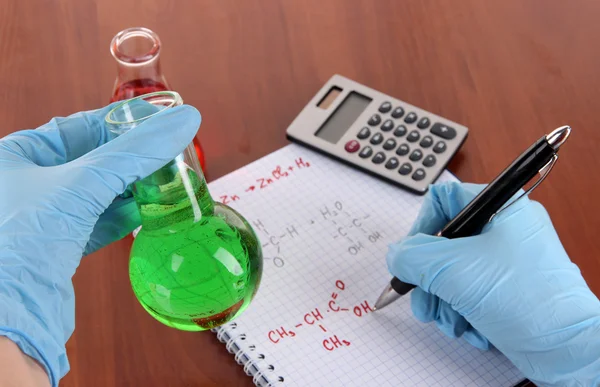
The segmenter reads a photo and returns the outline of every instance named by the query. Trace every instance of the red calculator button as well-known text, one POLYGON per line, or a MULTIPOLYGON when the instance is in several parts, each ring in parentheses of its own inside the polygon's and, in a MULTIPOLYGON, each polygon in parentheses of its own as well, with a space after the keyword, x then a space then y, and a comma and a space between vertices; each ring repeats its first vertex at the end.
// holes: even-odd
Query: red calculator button
POLYGON ((353 153, 359 150, 360 146, 359 142, 355 140, 351 140, 347 142, 345 146, 345 150, 351 153, 353 153))

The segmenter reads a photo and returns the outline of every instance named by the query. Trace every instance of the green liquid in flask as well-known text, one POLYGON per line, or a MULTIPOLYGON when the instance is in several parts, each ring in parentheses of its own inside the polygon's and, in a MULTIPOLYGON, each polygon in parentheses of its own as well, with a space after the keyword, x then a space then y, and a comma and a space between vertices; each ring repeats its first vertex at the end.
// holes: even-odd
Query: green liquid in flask
POLYGON ((142 219, 142 227, 134 241, 131 252, 129 270, 131 284, 137 299, 149 314, 165 325, 182 330, 193 331, 207 330, 232 320, 246 309, 257 291, 262 273, 263 260, 260 243, 252 228, 242 216, 228 206, 214 202, 203 178, 180 161, 173 161, 150 176, 135 183, 133 191, 142 219))

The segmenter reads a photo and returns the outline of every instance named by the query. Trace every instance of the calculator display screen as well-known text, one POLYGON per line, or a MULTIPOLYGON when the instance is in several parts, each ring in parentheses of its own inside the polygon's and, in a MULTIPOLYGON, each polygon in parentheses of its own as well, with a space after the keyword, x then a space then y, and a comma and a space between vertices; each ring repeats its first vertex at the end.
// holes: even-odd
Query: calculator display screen
POLYGON ((328 118, 315 134, 316 136, 334 144, 338 142, 339 140, 367 107, 372 100, 372 99, 355 92, 350 92, 343 102, 338 107, 328 118))

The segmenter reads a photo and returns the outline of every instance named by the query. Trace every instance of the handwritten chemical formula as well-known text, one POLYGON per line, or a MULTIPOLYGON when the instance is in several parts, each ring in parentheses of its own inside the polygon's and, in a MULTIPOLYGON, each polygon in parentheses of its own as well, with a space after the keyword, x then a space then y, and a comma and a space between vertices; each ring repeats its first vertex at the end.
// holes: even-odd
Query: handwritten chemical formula
POLYGON ((334 314, 345 313, 354 318, 361 318, 374 311, 366 299, 357 305, 349 306, 345 306, 342 302, 338 302, 338 298, 346 288, 345 283, 341 280, 336 280, 334 290, 331 294, 326 307, 317 307, 301 316, 300 321, 291 327, 282 326, 268 331, 267 335, 270 342, 277 344, 284 340, 293 339, 297 334, 300 329, 319 329, 323 332, 328 334, 326 338, 321 341, 321 345, 323 349, 330 352, 340 348, 351 346, 351 342, 345 338, 341 338, 333 332, 329 332, 326 326, 326 322, 328 314, 334 314))
MULTIPOLYGON (((328 205, 324 205, 319 208, 319 213, 314 215, 307 223, 286 226, 283 230, 274 230, 266 227, 265 222, 259 219, 252 221, 253 226, 258 233, 261 241, 266 261, 270 261, 276 268, 284 268, 286 259, 282 247, 284 240, 298 237, 305 228, 320 222, 328 222, 331 227, 331 239, 336 240, 343 240, 347 243, 346 250, 350 255, 358 255, 364 248, 366 243, 375 243, 383 237, 381 231, 370 231, 365 225, 371 214, 365 214, 357 216, 351 214, 339 199, 328 205)), ((256 178, 241 192, 219 195, 219 201, 226 205, 241 200, 246 196, 268 188, 280 180, 292 178, 296 174, 312 166, 311 162, 300 157, 294 160, 290 165, 284 166, 278 165, 274 166, 268 175, 256 178)))
MULTIPOLYGON (((373 219, 370 213, 354 211, 351 204, 339 198, 338 200, 323 200, 322 204, 312 207, 312 210, 295 217, 292 223, 274 225, 279 220, 259 217, 249 219, 261 242, 265 263, 272 265, 277 270, 293 270, 293 266, 288 266, 298 252, 291 249, 303 245, 303 241, 314 240, 316 236, 325 243, 335 245, 335 250, 350 257, 357 257, 366 252, 368 246, 383 242, 385 234, 381 229, 372 226, 373 219)), ((323 304, 298 316, 296 321, 292 324, 273 327, 266 334, 268 339, 273 345, 292 340, 302 331, 312 330, 320 334, 320 347, 328 352, 352 346, 352 339, 332 330, 326 325, 330 319, 329 327, 335 322, 332 316, 357 319, 363 318, 374 311, 367 300, 351 304, 344 300, 344 292, 348 293, 347 284, 341 279, 335 281, 323 304)), ((251 183, 237 192, 219 196, 222 203, 227 204, 242 200, 248 195, 254 195, 275 185, 279 181, 293 178, 314 165, 309 161, 298 158, 286 166, 276 165, 264 176, 252 179, 251 183)))
POLYGON ((354 256, 360 253, 367 243, 377 243, 384 235, 378 231, 371 231, 366 227, 366 223, 370 216, 369 214, 359 216, 355 216, 346 210, 341 201, 335 201, 331 206, 325 205, 319 208, 320 213, 303 224, 293 224, 285 226, 285 228, 274 232, 269 231, 262 220, 258 219, 252 221, 252 225, 259 233, 259 239, 263 241, 262 246, 264 253, 264 259, 273 263, 276 267, 280 268, 284 267, 286 258, 282 246, 286 239, 293 239, 299 237, 301 231, 309 231, 310 227, 320 222, 327 222, 330 227, 330 236, 332 240, 343 240, 346 245, 345 249, 349 254, 354 256))
POLYGON ((219 201, 224 204, 227 205, 242 199, 245 195, 249 195, 255 192, 268 188, 280 180, 291 177, 297 171, 311 167, 311 162, 304 161, 301 157, 293 161, 294 163, 287 166, 278 165, 273 168, 269 175, 257 178, 243 190, 243 193, 238 192, 218 195, 219 201))

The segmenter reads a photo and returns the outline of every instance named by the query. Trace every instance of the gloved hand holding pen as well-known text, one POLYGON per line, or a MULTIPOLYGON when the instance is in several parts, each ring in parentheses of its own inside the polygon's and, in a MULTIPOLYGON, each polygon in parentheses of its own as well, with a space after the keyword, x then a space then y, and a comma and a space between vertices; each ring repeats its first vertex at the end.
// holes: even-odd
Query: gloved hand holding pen
POLYGON ((418 285, 411 293, 411 304, 415 317, 424 322, 435 322, 441 331, 451 337, 462 337, 476 347, 486 349, 493 345, 506 355, 530 380, 541 386, 600 386, 600 301, 590 290, 576 265, 572 263, 564 249, 546 211, 540 204, 525 197, 503 211, 488 224, 480 235, 465 238, 449 239, 432 236, 466 206, 484 187, 480 185, 448 183, 433 186, 408 237, 390 247, 387 261, 390 272, 402 281, 418 285))

